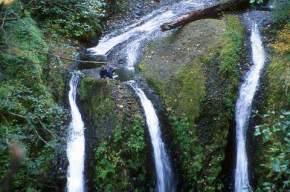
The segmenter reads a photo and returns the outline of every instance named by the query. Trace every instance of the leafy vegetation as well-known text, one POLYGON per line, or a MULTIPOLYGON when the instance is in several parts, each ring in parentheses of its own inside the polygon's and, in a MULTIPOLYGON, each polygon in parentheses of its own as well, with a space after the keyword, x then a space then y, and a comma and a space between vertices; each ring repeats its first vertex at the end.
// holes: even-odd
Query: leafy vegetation
POLYGON ((146 185, 144 185, 146 177, 146 171, 144 165, 147 162, 144 162, 145 145, 144 134, 144 122, 142 116, 135 116, 131 126, 122 127, 117 127, 114 132, 112 138, 101 143, 97 149, 96 154, 96 169, 95 182, 97 185, 97 190, 104 191, 114 191, 118 190, 125 191, 146 191, 146 185))
POLYGON ((257 171, 266 176, 267 177, 258 177, 259 185, 257 191, 269 191, 267 192, 274 191, 281 192, 290 190, 289 175, 290 177, 289 160, 290 136, 289 134, 290 130, 290 112, 288 111, 274 112, 276 111, 270 111, 262 116, 263 124, 256 126, 255 135, 258 139, 260 147, 265 148, 262 159, 259 163, 260 163, 259 167, 261 170, 257 171))
POLYGON ((270 29, 273 30, 278 31, 274 37, 274 42, 272 42, 271 59, 267 72, 267 83, 265 89, 266 98, 260 110, 256 115, 260 118, 260 124, 256 126, 255 135, 257 142, 257 150, 254 157, 255 163, 255 169, 254 169, 257 180, 257 191, 276 191, 280 192, 285 191, 289 191, 290 187, 289 180, 289 129, 290 118, 289 111, 290 96, 289 91, 290 81, 289 76, 290 78, 290 64, 289 60, 290 46, 285 42, 289 42, 290 38, 289 33, 290 24, 286 24, 282 25, 278 25, 279 28, 270 29))
POLYGON ((84 77, 81 81, 79 90, 81 106, 82 111, 88 122, 91 122, 88 131, 92 139, 87 141, 93 145, 91 152, 93 156, 91 161, 95 168, 92 177, 95 186, 94 190, 103 191, 146 191, 150 186, 150 182, 147 178, 148 170, 146 169, 147 163, 147 148, 145 140, 145 123, 143 115, 140 111, 139 106, 129 89, 125 86, 116 81, 98 80, 88 77, 84 77), (95 140, 94 135, 96 135, 97 141, 93 144, 95 140))
MULTIPOLYGON (((1 160, 0 181, 7 180, 10 184, 10 190, 15 191, 38 190, 42 189, 53 190, 59 190, 55 180, 61 181, 65 170, 59 169, 60 165, 59 156, 64 156, 64 135, 65 125, 68 118, 68 113, 64 108, 56 103, 47 86, 44 70, 48 61, 46 55, 39 52, 47 52, 49 48, 42 32, 37 26, 36 22, 28 16, 23 16, 16 19, 8 20, 3 20, 3 26, 1 29, 0 50, 0 77, 0 119, 1 151, 0 156, 1 160), (19 164, 15 170, 12 169, 15 157, 19 159, 19 164), (11 152, 13 148, 22 155, 17 156, 11 152), (9 175, 10 171, 15 174, 14 181, 9 175)), ((21 5, 19 1, 1 11, 1 16, 11 17, 17 15, 21 15, 20 9, 21 5)))
POLYGON ((100 35, 102 28, 102 20, 106 15, 106 2, 103 0, 58 0, 54 1, 41 0, 37 1, 23 1, 24 3, 32 14, 35 17, 45 25, 43 27, 52 29, 57 32, 63 35, 77 39, 84 40, 100 35))
MULTIPOLYGON (((100 35, 105 17, 114 12, 127 10, 128 1, 82 0, 47 1, 8 0, 0 2, 0 34, 0 166, 0 181, 9 181, 11 191, 63 191, 65 182, 65 135, 66 125, 69 118, 68 111, 62 105, 65 91, 67 68, 70 63, 61 60, 60 56, 74 57, 76 40, 84 41, 100 35)), ((181 170, 182 186, 185 191, 197 190, 202 191, 221 191, 222 185, 219 176, 224 155, 227 135, 233 115, 233 110, 239 82, 239 68, 244 56, 243 42, 244 31, 237 16, 226 16, 223 20, 205 20, 195 22, 162 41, 148 47, 155 60, 144 60, 139 67, 149 82, 160 96, 163 102, 172 127, 172 141, 176 149, 181 170), (165 47, 168 54, 156 51, 161 45, 165 47)), ((89 165, 93 173, 94 190, 107 191, 145 191, 151 188, 154 178, 147 169, 148 151, 145 140, 145 122, 137 104, 128 90, 120 82, 100 81, 87 77, 82 80, 79 91, 82 111, 90 124, 87 129, 91 135, 93 163, 89 165)), ((285 25, 289 17, 289 1, 274 1, 274 17, 279 26, 276 40, 272 45, 271 60, 267 75, 266 100, 260 116, 261 123, 256 127, 255 136, 258 143, 255 162, 255 173, 257 180, 257 191, 289 191, 289 104, 290 100, 289 89, 289 23, 285 25)))
POLYGON ((196 186, 199 179, 199 174, 200 174, 203 167, 203 149, 201 145, 200 145, 194 129, 192 129, 192 124, 186 117, 177 119, 179 118, 172 116, 170 119, 170 121, 173 127, 174 127, 173 132, 174 136, 176 139, 174 140, 174 144, 180 146, 180 155, 182 167, 185 172, 183 173, 185 178, 190 178, 192 179, 187 179, 187 185, 192 186, 196 186))

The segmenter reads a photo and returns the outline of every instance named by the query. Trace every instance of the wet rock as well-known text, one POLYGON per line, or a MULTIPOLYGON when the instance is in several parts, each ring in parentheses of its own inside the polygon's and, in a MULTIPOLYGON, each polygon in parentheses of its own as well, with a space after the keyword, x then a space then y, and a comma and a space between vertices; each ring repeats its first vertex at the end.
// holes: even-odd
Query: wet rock
POLYGON ((107 60, 107 56, 103 55, 93 55, 90 53, 86 52, 86 53, 81 54, 80 58, 79 56, 80 62, 78 62, 78 67, 76 67, 80 70, 87 69, 91 69, 101 67, 101 66, 106 64, 107 60))

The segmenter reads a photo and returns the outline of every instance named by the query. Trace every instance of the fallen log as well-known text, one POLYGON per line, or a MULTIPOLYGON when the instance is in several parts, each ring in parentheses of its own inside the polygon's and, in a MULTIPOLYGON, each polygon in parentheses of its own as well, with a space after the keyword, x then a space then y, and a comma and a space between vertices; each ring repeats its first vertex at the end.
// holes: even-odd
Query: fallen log
POLYGON ((227 11, 231 11, 235 10, 239 8, 243 8, 249 5, 249 0, 230 0, 226 2, 207 7, 201 10, 196 10, 192 12, 188 13, 181 17, 177 18, 177 20, 165 23, 161 25, 161 31, 165 31, 173 29, 179 27, 183 26, 193 21, 199 20, 202 19, 216 17, 223 12, 227 11))

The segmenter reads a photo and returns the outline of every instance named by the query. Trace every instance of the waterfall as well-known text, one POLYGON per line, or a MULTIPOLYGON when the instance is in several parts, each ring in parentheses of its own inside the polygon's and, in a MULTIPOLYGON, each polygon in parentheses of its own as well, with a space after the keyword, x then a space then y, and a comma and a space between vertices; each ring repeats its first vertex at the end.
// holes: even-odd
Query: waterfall
MULTIPOLYGON (((115 64, 115 62, 126 60, 125 67, 129 70, 134 70, 134 65, 137 64, 141 49, 143 45, 154 38, 164 36, 171 32, 161 32, 160 27, 163 23, 171 21, 191 11, 201 9, 214 3, 219 2, 214 0, 183 0, 168 6, 164 6, 141 18, 132 24, 110 33, 101 38, 97 46, 88 49, 93 55, 105 55, 109 56, 114 55, 122 58, 117 61, 111 58, 115 64)), ((169 159, 162 139, 159 125, 159 121, 152 103, 134 81, 131 81, 130 84, 140 99, 143 108, 145 113, 146 120, 150 135, 151 141, 153 148, 154 160, 157 178, 157 192, 175 192, 175 185, 173 181, 173 175, 169 159)))
POLYGON ((146 96, 144 92, 138 86, 134 81, 130 81, 129 84, 134 90, 135 92, 138 96, 141 102, 142 107, 143 107, 150 136, 153 149, 155 167, 157 178, 157 191, 160 192, 171 192, 175 191, 175 188, 173 180, 173 175, 168 155, 167 154, 166 149, 161 137, 159 122, 158 118, 152 103, 146 96))
POLYGON ((77 106, 76 101, 77 86, 79 81, 79 77, 77 74, 73 74, 70 81, 69 102, 71 110, 71 114, 72 118, 71 122, 69 126, 69 134, 67 148, 67 155, 69 163, 68 169, 67 180, 67 192, 84 192, 84 153, 85 147, 84 128, 84 124, 80 113, 77 106))
POLYGON ((261 39, 258 28, 256 24, 254 24, 251 29, 251 44, 253 65, 251 67, 249 71, 246 75, 245 82, 241 85, 239 93, 239 97, 236 104, 236 111, 235 115, 236 121, 236 130, 237 152, 236 164, 235 175, 235 192, 244 192, 251 191, 251 187, 249 182, 248 173, 248 164, 246 148, 246 134, 252 106, 252 102, 256 91, 258 87, 260 76, 265 63, 265 55, 261 39))

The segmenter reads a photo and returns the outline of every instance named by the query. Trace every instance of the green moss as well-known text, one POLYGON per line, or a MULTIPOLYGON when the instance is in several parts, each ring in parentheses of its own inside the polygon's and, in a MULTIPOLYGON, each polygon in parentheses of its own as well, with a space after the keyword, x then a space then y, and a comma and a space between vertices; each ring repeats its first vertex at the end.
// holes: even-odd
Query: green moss
POLYGON ((219 68, 220 72, 225 76, 229 77, 231 81, 235 81, 232 83, 238 83, 236 78, 239 74, 238 73, 238 68, 240 65, 242 55, 243 57, 244 50, 243 46, 244 38, 244 29, 241 24, 237 16, 227 16, 225 19, 226 25, 227 23, 226 32, 223 36, 221 41, 223 44, 221 49, 219 58, 221 63, 220 62, 219 68))
POLYGON ((92 136, 96 134, 97 144, 94 158, 95 166, 91 168, 95 170, 93 177, 95 188, 96 190, 105 191, 146 191, 150 182, 147 178, 146 160, 147 150, 145 143, 145 123, 141 112, 139 106, 131 92, 126 86, 116 81, 108 80, 96 80, 90 77, 86 77, 81 80, 79 91, 81 108, 86 118, 87 122, 90 122, 88 128, 92 136))
MULTIPOLYGON (((199 106, 202 101, 203 101, 205 94, 205 79, 202 72, 200 67, 196 65, 192 65, 190 64, 178 70, 176 75, 177 83, 178 84, 179 84, 178 88, 180 88, 179 93, 176 97, 177 101, 177 107, 175 108, 178 110, 173 112, 176 114, 185 114, 192 122, 197 116, 198 118, 199 110, 199 106)), ((178 93, 177 89, 175 92, 177 92, 178 93)))
POLYGON ((147 81, 159 95, 163 102, 170 119, 170 123, 172 127, 173 143, 176 148, 176 153, 180 159, 181 171, 181 175, 183 182, 182 191, 188 191, 196 189, 200 191, 217 191, 221 190, 222 186, 219 176, 224 155, 228 131, 232 123, 234 104, 237 93, 239 81, 239 68, 243 55, 243 40, 244 31, 237 17, 233 16, 228 16, 221 20, 202 20, 189 24, 182 29, 162 40, 157 40, 152 43, 145 49, 145 53, 140 65, 141 71, 144 75, 147 81))

